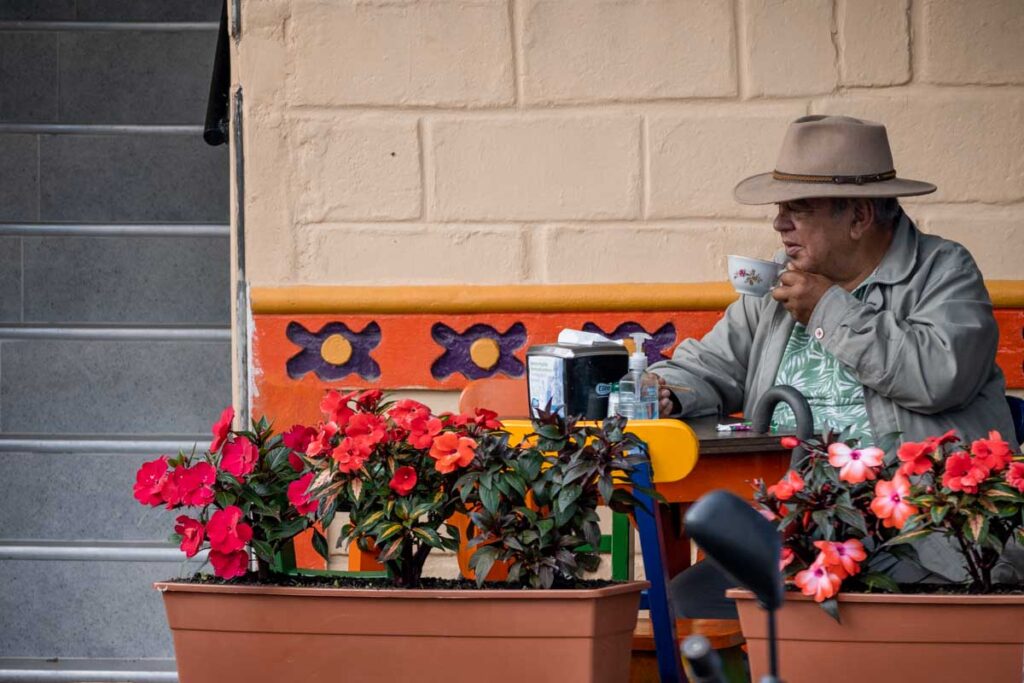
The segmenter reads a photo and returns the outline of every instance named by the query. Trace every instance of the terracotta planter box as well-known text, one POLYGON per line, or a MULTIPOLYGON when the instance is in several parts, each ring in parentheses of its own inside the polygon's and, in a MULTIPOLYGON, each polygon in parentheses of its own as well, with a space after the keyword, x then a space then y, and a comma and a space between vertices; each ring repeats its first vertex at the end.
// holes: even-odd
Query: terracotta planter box
MULTIPOLYGON (((1020 682, 1024 669, 1024 595, 956 596, 938 595, 843 594, 839 597, 841 624, 835 622, 808 597, 790 592, 777 616, 780 676, 788 683, 890 681, 932 683, 939 681, 1020 682)), ((726 595, 736 598, 743 634, 748 644, 753 680, 768 672, 767 618, 749 591, 731 589, 726 595)))
POLYGON ((180 683, 254 683, 262 681, 403 681, 465 683, 536 680, 587 681, 617 683, 628 680, 632 634, 636 622, 639 594, 647 582, 632 582, 591 590, 464 590, 380 590, 203 585, 161 582, 154 585, 162 592, 174 642, 180 683))

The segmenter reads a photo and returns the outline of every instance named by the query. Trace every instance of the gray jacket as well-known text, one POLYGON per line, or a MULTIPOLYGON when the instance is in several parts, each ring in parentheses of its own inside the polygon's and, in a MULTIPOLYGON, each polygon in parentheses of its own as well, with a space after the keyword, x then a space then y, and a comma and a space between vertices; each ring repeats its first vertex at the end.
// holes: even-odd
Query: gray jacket
MULTIPOLYGON (((999 333, 982 275, 969 252, 957 243, 921 233, 905 214, 900 215, 891 246, 876 270, 861 302, 837 285, 829 289, 816 306, 807 326, 827 351, 850 369, 863 385, 867 412, 875 438, 899 431, 902 440, 917 441, 955 429, 966 439, 982 437, 994 428, 1016 448, 1010 415, 1005 398, 1005 380, 995 361, 999 333)), ((764 392, 772 387, 795 320, 770 294, 761 297, 743 296, 727 308, 725 315, 702 340, 684 340, 670 359, 653 365, 649 369, 673 384, 691 387, 693 392, 676 392, 684 416, 727 414, 741 410, 749 415, 764 392)))

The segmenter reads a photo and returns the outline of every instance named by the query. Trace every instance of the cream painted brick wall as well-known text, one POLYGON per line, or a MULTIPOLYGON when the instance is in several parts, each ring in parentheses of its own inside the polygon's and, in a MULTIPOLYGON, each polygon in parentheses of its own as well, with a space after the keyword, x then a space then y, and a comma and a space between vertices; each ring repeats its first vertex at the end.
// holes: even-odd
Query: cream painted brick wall
POLYGON ((522 10, 523 95, 528 103, 733 96, 737 91, 732 0, 523 0, 522 10))
POLYGON ((737 181, 756 172, 767 172, 774 167, 779 145, 789 122, 807 113, 805 104, 759 104, 745 105, 731 104, 684 108, 650 115, 647 122, 648 174, 648 217, 655 219, 709 216, 744 216, 761 217, 773 215, 773 208, 745 206, 735 201, 732 191, 737 181))
POLYGON ((525 241, 523 228, 514 225, 366 224, 332 225, 304 225, 300 230, 299 279, 304 282, 359 284, 456 284, 466 282, 486 284, 517 283, 524 275, 525 241))
POLYGON ((858 86, 882 86, 906 83, 910 78, 910 61, 909 0, 837 0, 836 7, 840 54, 840 79, 843 85, 858 86))
POLYGON ((337 0, 325 1, 296 0, 289 28, 290 51, 295 64, 290 90, 292 103, 302 105, 370 105, 491 106, 511 103, 514 91, 511 28, 507 2, 500 0, 337 0))
POLYGON ((556 116, 505 116, 493 118, 465 117, 427 120, 427 136, 432 162, 432 182, 428 180, 428 204, 431 217, 437 220, 478 220, 613 219, 636 218, 640 215, 640 117, 624 115, 583 115, 556 116))
POLYGON ((942 207, 937 211, 911 212, 915 214, 921 213, 923 217, 918 219, 919 226, 926 231, 960 243, 970 251, 988 279, 1022 279, 1021 248, 1024 243, 1024 210, 1015 207, 1007 209, 996 208, 970 209, 963 207, 942 207))
POLYGON ((829 93, 837 86, 836 47, 833 41, 833 0, 740 0, 746 41, 741 47, 745 52, 750 96, 788 96, 829 93))
POLYGON ((678 224, 589 224, 544 226, 540 236, 546 256, 542 280, 553 283, 592 282, 688 282, 721 281, 727 278, 726 256, 735 253, 769 259, 780 244, 769 220, 758 223, 735 224, 712 221, 697 221, 678 224))
POLYGON ((904 177, 929 181, 938 185, 938 192, 916 200, 923 202, 1009 202, 1024 199, 1024 91, 972 91, 968 93, 923 91, 835 97, 813 102, 812 111, 823 113, 842 113, 886 123, 897 172, 904 177))
POLYGON ((975 83, 1024 83, 1024 4, 1019 0, 914 0, 917 7, 921 80, 937 83, 958 84, 975 83))
POLYGON ((318 120, 295 121, 295 145, 298 198, 297 217, 301 222, 314 223, 331 221, 398 220, 419 218, 422 208, 422 188, 418 120, 414 117, 372 115, 360 117, 339 116, 318 120))

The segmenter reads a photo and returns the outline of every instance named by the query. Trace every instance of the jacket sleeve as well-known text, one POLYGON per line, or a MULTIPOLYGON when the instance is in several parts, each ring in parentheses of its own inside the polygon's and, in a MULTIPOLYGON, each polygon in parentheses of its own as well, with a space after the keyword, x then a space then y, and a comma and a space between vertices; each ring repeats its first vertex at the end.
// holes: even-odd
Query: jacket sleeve
POLYGON ((853 371, 863 384, 908 410, 931 414, 962 408, 971 402, 990 378, 998 341, 998 329, 992 313, 992 306, 980 272, 967 251, 958 246, 948 258, 934 259, 926 273, 919 275, 921 282, 912 283, 920 292, 913 307, 901 320, 892 311, 876 310, 836 285, 830 288, 815 307, 808 325, 825 349, 853 371))
POLYGON ((742 296, 726 308, 724 317, 701 340, 685 339, 676 349, 672 358, 652 365, 649 370, 665 379, 668 384, 685 387, 690 391, 672 391, 682 409, 677 416, 696 417, 710 415, 726 414, 742 410, 750 351, 760 315, 761 301, 758 297, 742 296))

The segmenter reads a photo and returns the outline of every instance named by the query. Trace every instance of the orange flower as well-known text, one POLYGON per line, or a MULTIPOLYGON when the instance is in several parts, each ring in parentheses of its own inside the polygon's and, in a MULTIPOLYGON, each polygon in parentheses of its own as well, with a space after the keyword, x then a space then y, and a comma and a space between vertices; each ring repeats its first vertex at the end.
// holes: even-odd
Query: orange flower
POLYGON ((910 493, 910 482, 903 474, 897 474, 892 481, 880 481, 876 484, 875 491, 876 496, 871 503, 871 509, 877 517, 883 520, 883 526, 891 528, 902 529, 908 518, 918 512, 918 508, 904 500, 910 493))
POLYGON ((361 468, 372 452, 372 446, 361 438, 345 437, 331 453, 332 458, 336 461, 339 471, 346 473, 351 473, 361 468))
POLYGON ((813 543, 821 552, 817 561, 830 568, 843 578, 854 575, 860 572, 860 562, 866 559, 867 554, 861 542, 855 539, 850 539, 843 542, 820 541, 813 543))
POLYGON ((356 395, 356 392, 350 392, 345 394, 341 394, 335 390, 328 390, 321 401, 320 406, 321 411, 328 417, 328 421, 334 423, 343 428, 354 413, 354 412, 348 405, 349 401, 356 395))
POLYGON ((445 474, 452 472, 458 467, 465 467, 473 460, 477 443, 474 439, 460 436, 455 432, 446 432, 434 438, 429 455, 436 460, 435 467, 438 472, 445 474))
POLYGON ((881 466, 884 453, 881 449, 873 447, 862 449, 853 449, 843 443, 832 443, 828 449, 830 466, 840 468, 839 479, 852 484, 860 483, 869 480, 874 480, 876 476, 874 469, 881 466))
POLYGON ((813 596, 816 602, 821 602, 832 597, 838 592, 842 578, 829 567, 823 565, 817 560, 807 569, 796 574, 794 581, 804 595, 813 596))
POLYGON ((898 471, 906 475, 918 475, 930 471, 934 465, 931 456, 935 449, 935 444, 930 440, 923 442, 908 442, 901 444, 897 452, 897 456, 902 462, 898 471))
POLYGON ((974 494, 978 492, 978 484, 985 480, 989 473, 989 469, 976 459, 972 458, 965 452, 960 451, 952 455, 946 460, 945 469, 942 478, 942 485, 951 490, 974 494))
POLYGON ((805 483, 799 474, 794 470, 790 470, 777 484, 772 486, 767 489, 767 493, 774 496, 781 501, 789 500, 795 493, 804 489, 805 483))
POLYGON ((1012 461, 1013 455, 1009 446, 1002 438, 998 431, 989 431, 989 439, 981 439, 974 441, 971 445, 971 452, 978 464, 992 471, 999 472, 1006 468, 1012 461))

